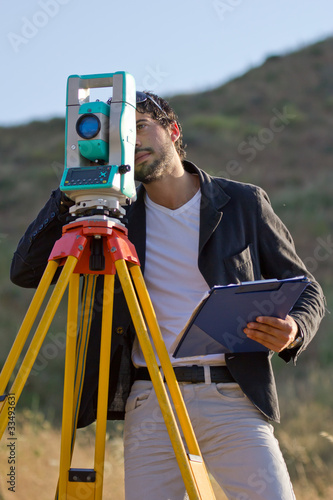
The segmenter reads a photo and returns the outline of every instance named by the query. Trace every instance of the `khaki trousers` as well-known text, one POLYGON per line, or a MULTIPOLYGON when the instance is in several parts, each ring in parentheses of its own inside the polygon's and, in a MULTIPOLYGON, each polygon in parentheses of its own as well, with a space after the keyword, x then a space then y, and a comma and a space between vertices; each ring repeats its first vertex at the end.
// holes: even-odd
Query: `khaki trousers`
MULTIPOLYGON (((197 384, 179 383, 181 390, 206 466, 230 500, 291 500, 295 499, 288 472, 271 424, 265 418, 254 406, 235 383, 203 383, 197 384)), ((125 488, 126 500, 183 500, 186 496, 185 489, 153 387, 151 381, 135 381, 127 403, 124 432, 125 462, 125 488)))

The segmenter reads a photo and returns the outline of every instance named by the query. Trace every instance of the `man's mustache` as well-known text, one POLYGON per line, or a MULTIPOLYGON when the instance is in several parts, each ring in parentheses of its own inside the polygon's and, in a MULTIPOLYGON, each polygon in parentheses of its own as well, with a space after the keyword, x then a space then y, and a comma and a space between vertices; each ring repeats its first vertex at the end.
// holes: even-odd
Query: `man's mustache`
POLYGON ((139 149, 135 149, 135 155, 139 154, 137 153, 143 153, 141 152, 148 153, 153 153, 153 149, 151 148, 137 148, 139 149))

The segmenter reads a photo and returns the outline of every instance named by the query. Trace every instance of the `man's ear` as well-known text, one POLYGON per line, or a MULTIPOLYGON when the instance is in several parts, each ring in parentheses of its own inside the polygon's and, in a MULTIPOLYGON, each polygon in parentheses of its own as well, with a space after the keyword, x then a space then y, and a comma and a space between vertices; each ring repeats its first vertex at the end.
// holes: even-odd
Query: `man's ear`
POLYGON ((180 136, 180 133, 178 125, 176 121, 173 121, 170 125, 170 135, 172 142, 176 142, 180 136))

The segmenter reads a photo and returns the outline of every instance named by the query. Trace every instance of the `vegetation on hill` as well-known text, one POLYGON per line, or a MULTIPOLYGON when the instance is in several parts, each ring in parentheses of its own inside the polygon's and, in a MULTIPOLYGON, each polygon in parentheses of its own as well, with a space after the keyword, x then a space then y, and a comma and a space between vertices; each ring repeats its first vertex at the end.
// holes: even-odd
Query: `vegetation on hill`
MULTIPOLYGON (((238 181, 259 184, 268 192, 275 210, 291 231, 299 254, 323 286, 327 298, 328 310, 332 310, 333 300, 333 175, 332 170, 333 148, 333 37, 289 55, 269 57, 263 65, 220 87, 206 92, 172 97, 170 101, 176 110, 182 123, 188 158, 210 173, 238 181)), ((20 289, 9 282, 9 269, 12 255, 23 232, 60 181, 63 170, 65 119, 54 119, 46 122, 34 122, 20 126, 0 129, 0 206, 1 212, 0 251, 0 365, 5 360, 34 292, 20 289)), ((276 429, 293 478, 299 487, 323 498, 332 482, 329 472, 332 468, 333 403, 332 382, 333 342, 330 335, 333 325, 332 316, 328 313, 316 338, 300 359, 296 368, 275 358, 275 367, 280 395, 283 425, 276 429)), ((18 409, 25 407, 43 412, 47 419, 57 425, 60 420, 66 311, 64 304, 57 313, 21 398, 18 409)))

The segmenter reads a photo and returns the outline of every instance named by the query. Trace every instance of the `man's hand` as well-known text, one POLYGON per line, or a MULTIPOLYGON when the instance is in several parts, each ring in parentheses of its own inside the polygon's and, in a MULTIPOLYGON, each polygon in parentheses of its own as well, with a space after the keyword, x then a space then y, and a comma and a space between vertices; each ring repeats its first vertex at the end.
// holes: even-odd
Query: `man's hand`
POLYGON ((285 320, 273 317, 263 316, 257 317, 255 322, 249 322, 243 332, 250 338, 260 343, 271 350, 279 353, 295 340, 298 333, 298 326, 294 319, 288 315, 285 320))

